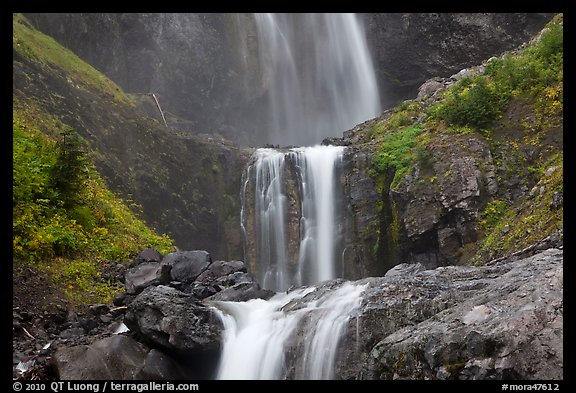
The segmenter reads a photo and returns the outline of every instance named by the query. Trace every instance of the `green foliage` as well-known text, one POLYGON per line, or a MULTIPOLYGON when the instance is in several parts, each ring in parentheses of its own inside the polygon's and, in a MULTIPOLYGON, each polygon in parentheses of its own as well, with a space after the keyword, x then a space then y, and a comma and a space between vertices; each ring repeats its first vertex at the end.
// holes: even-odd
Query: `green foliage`
POLYGON ((495 199, 488 203, 483 211, 480 215, 480 220, 479 224, 481 228, 485 231, 489 230, 494 227, 496 223, 500 220, 506 210, 508 206, 507 202, 502 200, 495 199))
POLYGON ((117 284, 113 284, 107 281, 101 280, 101 273, 98 265, 90 261, 75 259, 67 261, 56 259, 51 262, 47 268, 51 273, 53 282, 60 287, 69 299, 76 303, 108 303, 113 296, 123 289, 117 284))
POLYGON ((50 175, 50 181, 55 192, 53 196, 62 201, 64 207, 69 208, 78 203, 77 198, 81 192, 87 179, 87 163, 85 155, 79 135, 71 128, 61 132, 60 139, 55 146, 58 148, 56 161, 51 168, 50 175))
POLYGON ((129 99, 117 85, 101 73, 87 63, 83 61, 71 51, 63 47, 50 37, 34 29, 27 19, 21 14, 13 14, 13 50, 23 56, 33 60, 41 65, 53 68, 60 73, 64 71, 68 77, 67 81, 78 89, 88 87, 111 96, 116 100, 130 106, 134 106, 133 102, 129 99))
POLYGON ((563 102, 563 25, 551 23, 538 42, 517 53, 493 59, 487 64, 485 74, 464 79, 450 88, 443 100, 429 108, 432 119, 439 119, 450 125, 460 127, 471 127, 477 130, 486 128, 493 124, 503 112, 512 97, 522 97, 535 103, 537 122, 540 127, 549 119, 562 114, 563 102))
POLYGON ((505 107, 507 97, 500 94, 496 89, 494 84, 488 82, 487 78, 483 76, 478 76, 464 79, 453 87, 444 98, 442 102, 429 109, 432 116, 440 119, 451 125, 463 127, 471 127, 476 129, 480 129, 488 127, 495 121, 505 107))
POLYGON ((559 152, 544 163, 540 165, 538 172, 542 174, 536 186, 537 191, 532 198, 526 198, 516 205, 507 205, 501 201, 492 201, 493 213, 488 206, 483 215, 490 218, 490 225, 486 225, 486 236, 481 240, 479 249, 473 260, 473 264, 480 264, 497 257, 517 251, 534 244, 562 228, 563 224, 563 205, 555 209, 552 204, 555 193, 563 193, 563 153, 559 152), (553 167, 557 168, 546 176, 546 171, 553 167))
POLYGON ((84 299, 83 291, 89 291, 94 296, 107 296, 113 293, 114 288, 100 280, 98 275, 94 273, 99 263, 108 260, 123 262, 127 261, 144 248, 152 247, 163 253, 171 252, 172 239, 164 235, 159 236, 151 230, 126 206, 126 202, 116 196, 108 189, 92 164, 82 150, 79 139, 69 130, 57 141, 47 135, 57 135, 54 129, 41 133, 44 125, 55 126, 58 122, 46 114, 42 115, 36 110, 27 111, 15 108, 13 112, 13 255, 15 260, 33 264, 50 270, 56 282, 66 286, 66 291, 73 300, 84 299))
POLYGON ((423 131, 418 127, 407 127, 403 129, 383 136, 379 148, 379 152, 374 156, 372 164, 373 169, 376 175, 381 174, 386 174, 394 171, 395 174, 391 186, 392 187, 396 186, 413 165, 416 158, 416 152, 413 150, 417 143, 416 137, 423 131))
POLYGON ((385 134, 407 127, 416 123, 418 119, 424 115, 424 112, 421 103, 412 101, 406 101, 393 109, 391 113, 385 118, 374 121, 369 127, 367 131, 368 136, 372 138, 378 138, 385 134))

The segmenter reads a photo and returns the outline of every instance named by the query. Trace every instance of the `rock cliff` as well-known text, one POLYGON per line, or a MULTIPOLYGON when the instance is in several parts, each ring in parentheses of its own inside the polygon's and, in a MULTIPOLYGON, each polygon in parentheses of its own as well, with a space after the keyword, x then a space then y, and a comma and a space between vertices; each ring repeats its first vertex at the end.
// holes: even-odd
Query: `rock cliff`
MULTIPOLYGON (((51 13, 47 14, 25 14, 38 29, 51 36, 109 77, 129 93, 156 93, 167 114, 169 125, 196 133, 217 133, 241 145, 254 145, 268 143, 264 130, 260 129, 267 82, 258 60, 258 40, 252 15, 221 13, 196 14, 146 13, 84 14, 51 13)), ((367 40, 373 59, 384 109, 395 106, 401 100, 414 97, 423 82, 434 76, 447 77, 463 68, 472 66, 491 56, 516 47, 542 28, 554 14, 546 13, 376 13, 360 15, 364 22, 367 40)))

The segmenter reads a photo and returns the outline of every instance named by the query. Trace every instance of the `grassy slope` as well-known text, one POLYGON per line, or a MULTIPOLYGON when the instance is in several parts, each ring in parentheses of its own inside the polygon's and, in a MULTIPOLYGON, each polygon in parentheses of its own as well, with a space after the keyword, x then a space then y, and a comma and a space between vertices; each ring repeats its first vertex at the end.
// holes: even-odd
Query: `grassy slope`
MULTIPOLYGON (((57 144, 61 132, 70 128, 33 101, 15 98, 13 108, 13 244, 15 269, 19 270, 24 265, 33 271, 47 275, 61 292, 65 294, 73 303, 92 302, 107 302, 118 289, 118 283, 102 280, 100 271, 113 262, 127 262, 139 251, 147 247, 153 247, 164 253, 171 251, 172 240, 165 236, 158 235, 141 221, 135 212, 138 207, 119 198, 108 189, 92 163, 89 154, 79 180, 81 184, 72 206, 65 206, 52 178, 59 151, 57 144)), ((33 29, 21 15, 13 15, 13 47, 17 53, 56 73, 65 73, 68 82, 80 89, 90 89, 126 105, 131 105, 127 97, 115 84, 50 38, 33 29)), ((20 284, 14 283, 15 289, 20 284)))
POLYGON ((454 143, 460 143, 461 136, 470 135, 481 138, 488 143, 496 165, 499 184, 513 183, 512 179, 518 179, 527 187, 537 187, 534 197, 508 198, 501 192, 490 200, 478 218, 477 227, 480 237, 473 250, 466 250, 469 263, 481 264, 492 258, 520 250, 563 228, 563 207, 551 208, 552 199, 563 192, 563 152, 561 146, 563 123, 563 40, 562 15, 558 14, 549 25, 541 40, 517 52, 489 63, 486 74, 466 78, 444 91, 437 102, 429 103, 407 101, 395 108, 386 116, 370 123, 364 131, 364 143, 374 145, 376 150, 372 164, 371 174, 382 188, 391 180, 391 189, 397 188, 417 165, 421 174, 427 174, 426 185, 433 188, 437 178, 451 174, 433 172, 429 150, 438 140, 448 138, 454 143), (538 157, 529 157, 529 151, 538 151, 538 157), (557 167, 552 173, 545 174, 550 167, 557 167), (388 179, 392 170, 394 179, 388 179))

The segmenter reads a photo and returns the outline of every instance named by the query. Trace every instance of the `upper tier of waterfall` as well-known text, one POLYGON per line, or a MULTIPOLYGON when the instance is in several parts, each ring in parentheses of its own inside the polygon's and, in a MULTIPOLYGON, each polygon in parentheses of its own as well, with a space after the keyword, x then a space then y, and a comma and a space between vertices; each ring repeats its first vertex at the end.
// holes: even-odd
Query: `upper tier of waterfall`
POLYGON ((261 77, 267 91, 269 120, 267 124, 270 143, 285 146, 307 146, 320 143, 326 137, 341 136, 343 132, 366 120, 380 115, 381 105, 374 70, 362 28, 355 14, 348 13, 276 14, 255 14, 261 77))

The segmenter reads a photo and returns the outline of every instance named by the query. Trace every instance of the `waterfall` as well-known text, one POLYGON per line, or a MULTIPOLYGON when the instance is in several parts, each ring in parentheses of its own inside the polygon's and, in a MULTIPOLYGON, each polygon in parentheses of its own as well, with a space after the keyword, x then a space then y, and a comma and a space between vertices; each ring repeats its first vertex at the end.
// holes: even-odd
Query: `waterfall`
POLYGON ((317 146, 294 149, 297 166, 301 172, 301 202, 302 206, 301 223, 301 233, 297 276, 294 284, 298 285, 307 284, 312 284, 335 278, 339 275, 336 268, 337 262, 334 255, 340 255, 341 250, 335 250, 342 245, 341 235, 337 229, 337 222, 342 210, 342 192, 341 187, 337 187, 336 179, 341 168, 343 148, 335 146, 317 146))
POLYGON ((361 295, 367 285, 357 286, 345 281, 338 289, 326 291, 319 296, 306 301, 306 295, 314 293, 315 287, 300 288, 288 293, 279 293, 267 301, 256 299, 245 302, 232 302, 224 301, 214 302, 216 314, 222 319, 224 327, 223 348, 217 379, 285 379, 291 377, 297 379, 334 379, 333 366, 341 334, 354 310, 360 305, 361 295), (286 355, 288 350, 296 352, 293 363, 288 365, 286 355), (283 309, 293 302, 299 302, 302 306, 283 309), (305 332, 304 336, 298 341, 297 336, 305 332), (290 369, 294 370, 294 375, 287 375, 290 369))
POLYGON ((321 142, 324 137, 341 136, 343 132, 364 121, 380 114, 380 100, 374 71, 362 28, 355 14, 347 13, 325 14, 266 14, 255 14, 262 84, 268 93, 269 133, 269 143, 284 145, 313 145, 321 142))
POLYGON ((244 205, 241 213, 243 221, 242 225, 245 233, 254 233, 254 243, 255 272, 262 286, 276 291, 284 291, 291 286, 308 285, 335 278, 341 275, 338 261, 343 249, 342 232, 340 226, 343 208, 342 195, 342 187, 339 181, 344 148, 337 146, 314 146, 287 150, 259 149, 254 153, 254 164, 249 167, 246 181, 242 199, 244 204, 253 202, 253 210, 244 205), (253 211, 253 227, 248 230, 246 211, 253 211), (250 186, 253 181, 253 198, 246 198, 246 188, 250 186), (287 219, 296 215, 298 219, 287 219))
POLYGON ((355 14, 255 14, 261 86, 268 99, 266 112, 270 117, 262 123, 268 130, 269 143, 285 146, 310 146, 278 149, 264 148, 256 150, 243 178, 241 224, 245 240, 245 258, 250 272, 255 274, 261 286, 279 292, 269 300, 255 299, 244 302, 214 302, 215 311, 224 324, 223 348, 217 379, 332 379, 340 340, 354 311, 359 305, 364 287, 345 282, 323 287, 318 283, 343 276, 339 259, 344 253, 344 218, 343 187, 341 179, 343 147, 317 145, 326 137, 341 136, 344 131, 380 114, 380 102, 373 68, 361 27, 355 14))

